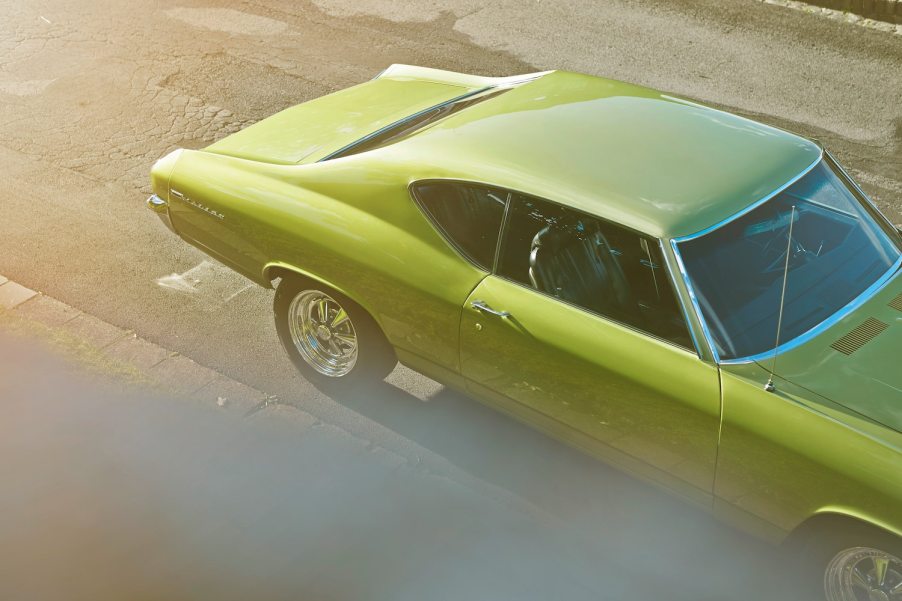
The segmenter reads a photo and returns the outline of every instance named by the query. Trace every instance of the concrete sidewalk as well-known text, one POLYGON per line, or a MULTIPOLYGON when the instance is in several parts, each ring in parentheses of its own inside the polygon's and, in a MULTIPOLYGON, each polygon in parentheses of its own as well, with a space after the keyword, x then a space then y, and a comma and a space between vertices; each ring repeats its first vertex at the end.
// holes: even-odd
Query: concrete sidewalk
POLYGON ((448 460, 411 440, 404 440, 401 444, 386 437, 378 424, 357 424, 354 430, 347 428, 347 421, 332 421, 324 415, 316 415, 301 408, 296 401, 284 401, 276 395, 250 386, 139 336, 133 331, 116 326, 0 275, 0 333, 10 330, 44 343, 55 353, 75 364, 81 372, 94 375, 93 380, 105 385, 113 384, 126 394, 143 393, 188 401, 243 418, 255 417, 262 412, 272 413, 301 430, 313 425, 352 448, 368 450, 368 455, 390 466, 412 466, 424 473, 437 474, 519 511, 552 519, 548 514, 523 498, 453 465, 448 460))
POLYGON ((774 570, 763 550, 690 509, 661 498, 590 461, 565 453, 560 462, 540 448, 520 444, 503 431, 509 420, 491 418, 475 430, 457 429, 461 444, 479 447, 482 461, 490 464, 512 455, 521 459, 501 463, 509 490, 457 467, 441 456, 407 439, 401 450, 384 447, 378 435, 350 431, 154 343, 5 278, 0 278, 0 478, 9 494, 0 495, 0 599, 33 599, 272 599, 492 599, 730 600, 780 598, 780 579, 759 580, 755 574, 774 570), (29 349, 35 337, 77 366, 72 381, 29 349), (85 371, 122 384, 117 394, 99 393, 82 382, 85 371), (551 494, 564 512, 533 502, 551 494), (467 436, 494 438, 494 445, 477 444, 467 436), (10 345, 9 331, 20 334, 10 345))
MULTIPOLYGON (((188 397, 235 411, 249 412, 278 402, 275 398, 197 363, 191 359, 137 336, 134 332, 117 327, 41 293, 27 288, 0 275, 0 310, 5 311, 7 320, 23 320, 39 327, 69 353, 92 358, 95 364, 103 364, 110 374, 131 376, 133 381, 163 393, 188 397)), ((0 325, 4 316, 0 315, 0 325)))
MULTIPOLYGON (((664 585, 643 583, 645 593, 633 595, 629 578, 613 584, 598 576, 596 565, 612 561, 580 550, 554 523, 517 509, 455 479, 431 473, 420 465, 284 406, 255 414, 252 420, 148 390, 115 395, 61 368, 57 357, 0 329, 0 598, 12 600, 101 601, 182 599, 196 601, 364 600, 369 601, 602 599, 657 598, 664 585)), ((155 376, 156 387, 212 398, 218 391, 231 390, 230 400, 252 403, 260 394, 176 356, 161 357, 160 348, 16 285, 0 285, 2 303, 13 310, 0 316, 0 327, 28 314, 104 343, 109 355, 155 376)))
POLYGON ((97 599, 145 598, 227 599, 547 599, 564 592, 567 599, 597 599, 604 586, 574 548, 567 549, 555 522, 472 478, 430 470, 422 455, 404 457, 224 375, 118 327, 0 276, 0 473, 6 492, 0 500, 0 599, 97 599), (76 376, 88 371, 98 378, 72 378, 41 353, 46 348, 75 364, 76 376), (45 343, 33 348, 34 337, 45 343))

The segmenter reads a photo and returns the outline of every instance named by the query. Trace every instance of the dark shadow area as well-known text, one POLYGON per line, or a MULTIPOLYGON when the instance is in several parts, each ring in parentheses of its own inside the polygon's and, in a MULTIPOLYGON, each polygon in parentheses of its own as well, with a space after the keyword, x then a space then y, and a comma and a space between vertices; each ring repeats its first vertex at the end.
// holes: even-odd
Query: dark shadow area
POLYGON ((603 565, 626 564, 631 577, 656 579, 684 589, 671 598, 680 598, 684 592, 695 598, 730 599, 793 599, 793 593, 780 593, 784 585, 780 571, 787 561, 781 551, 715 521, 708 513, 686 504, 650 484, 644 483, 481 403, 446 387, 424 401, 390 384, 384 383, 366 393, 332 399, 448 460, 462 470, 525 501, 553 517, 570 542, 603 565))
POLYGON ((425 402, 386 383, 364 398, 344 400, 347 406, 412 440, 483 482, 404 457, 285 406, 274 405, 247 418, 220 409, 99 384, 84 378, 83 368, 64 363, 26 341, 0 336, 0 598, 19 600, 337 600, 659 600, 796 599, 778 586, 778 567, 765 547, 716 524, 704 515, 456 393, 441 391, 425 402))

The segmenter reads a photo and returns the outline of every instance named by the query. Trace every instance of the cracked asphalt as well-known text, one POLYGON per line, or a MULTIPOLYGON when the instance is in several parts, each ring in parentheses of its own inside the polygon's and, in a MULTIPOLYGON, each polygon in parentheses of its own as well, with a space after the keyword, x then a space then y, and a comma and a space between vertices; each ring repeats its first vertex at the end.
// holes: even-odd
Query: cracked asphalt
MULTIPOLYGON (((0 274, 282 399, 343 430, 408 458, 425 448, 436 458, 435 473, 466 473, 559 519, 578 547, 601 557, 622 554, 618 569, 600 569, 594 577, 641 600, 670 591, 665 598, 774 598, 759 573, 770 559, 759 544, 709 522, 706 517, 401 367, 367 399, 328 399, 299 378, 279 348, 271 318, 272 292, 253 287, 172 236, 144 206, 151 163, 176 147, 199 148, 286 107, 371 78, 391 63, 401 62, 489 75, 507 75, 549 69, 568 69, 621 79, 666 90, 822 140, 895 223, 902 223, 902 37, 751 0, 577 0, 425 1, 419 2, 324 0, 169 0, 140 3, 0 0, 0 274), (658 577, 642 580, 646 562, 656 562, 658 577)), ((568 577, 550 569, 549 579, 568 577)))

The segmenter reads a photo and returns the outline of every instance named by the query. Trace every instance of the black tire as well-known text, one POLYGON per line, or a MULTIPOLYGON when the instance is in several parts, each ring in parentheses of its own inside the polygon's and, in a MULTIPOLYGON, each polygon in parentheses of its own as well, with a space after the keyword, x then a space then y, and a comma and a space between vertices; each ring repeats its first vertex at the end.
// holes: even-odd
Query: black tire
POLYGON ((812 533, 799 546, 801 569, 798 573, 803 580, 800 584, 806 599, 821 601, 859 601, 870 597, 862 588, 851 590, 848 584, 851 572, 850 566, 859 565, 864 572, 873 566, 870 562, 873 556, 890 556, 890 572, 887 586, 894 586, 902 582, 902 540, 879 529, 851 522, 838 522, 812 533))
MULTIPOLYGON (((319 389, 325 392, 352 391, 382 380, 393 370, 398 362, 394 350, 373 318, 358 304, 344 295, 318 282, 298 276, 283 278, 277 288, 273 306, 276 329, 283 347, 301 375, 319 389), (292 307, 305 306, 297 304, 311 297, 314 292, 326 296, 344 310, 350 323, 350 330, 356 337, 356 357, 347 373, 322 373, 333 369, 331 365, 323 365, 315 354, 312 360, 305 358, 302 349, 311 354, 310 346, 317 347, 329 339, 299 335, 300 326, 295 325, 295 336, 292 335, 292 318, 296 325, 302 321, 292 317, 292 307), (296 345, 295 338, 302 340, 296 345)), ((347 368, 344 364, 337 372, 347 368)))

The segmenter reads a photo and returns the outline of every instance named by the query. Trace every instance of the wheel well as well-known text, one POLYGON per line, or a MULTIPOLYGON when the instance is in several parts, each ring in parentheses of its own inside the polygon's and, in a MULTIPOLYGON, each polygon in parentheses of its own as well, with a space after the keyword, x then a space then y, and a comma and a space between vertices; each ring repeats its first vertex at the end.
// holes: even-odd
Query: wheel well
POLYGON ((363 310, 369 317, 379 330, 387 343, 388 338, 382 325, 376 318, 373 312, 367 306, 352 295, 348 294, 346 291, 316 277, 311 276, 299 271, 279 265, 274 265, 264 269, 264 279, 269 280, 271 287, 273 280, 278 278, 282 279, 291 278, 303 278, 317 282, 347 297, 363 310))
POLYGON ((345 290, 321 278, 311 274, 306 273, 300 270, 280 265, 272 265, 265 268, 263 274, 263 278, 269 281, 271 287, 275 287, 271 283, 278 278, 283 280, 293 278, 304 279, 319 283, 324 286, 345 296, 363 308, 372 316, 372 312, 355 298, 356 297, 345 290))
POLYGON ((287 277, 296 276, 303 277, 302 274, 280 266, 272 266, 264 269, 263 278, 264 280, 269 281, 271 286, 273 281, 277 279, 283 279, 287 277))
POLYGON ((811 541, 820 536, 830 533, 844 532, 849 533, 858 533, 873 538, 893 540, 902 540, 894 533, 886 529, 859 518, 839 513, 828 512, 811 516, 794 529, 784 541, 782 546, 791 549, 800 549, 804 547, 811 541))
POLYGON ((344 290, 316 276, 304 272, 298 269, 282 265, 271 265, 264 268, 263 275, 263 279, 270 283, 270 287, 274 288, 273 281, 277 279, 297 278, 301 278, 317 282, 343 294, 356 302, 358 301, 350 295, 344 290))

